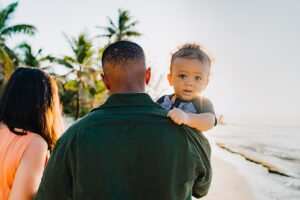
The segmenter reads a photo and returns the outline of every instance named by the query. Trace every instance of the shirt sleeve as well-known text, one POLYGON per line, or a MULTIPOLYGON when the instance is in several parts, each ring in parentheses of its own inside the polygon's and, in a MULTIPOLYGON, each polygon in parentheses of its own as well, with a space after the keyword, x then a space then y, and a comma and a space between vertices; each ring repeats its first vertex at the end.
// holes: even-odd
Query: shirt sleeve
POLYGON ((211 113, 215 115, 215 122, 214 126, 218 125, 217 124, 217 118, 215 112, 214 107, 212 103, 208 98, 202 97, 196 100, 198 101, 194 103, 195 107, 198 107, 196 108, 199 112, 200 113, 211 113))
POLYGON ((202 97, 201 100, 201 105, 202 103, 201 109, 201 113, 207 113, 207 112, 211 113, 215 115, 215 112, 214 107, 212 103, 209 99, 202 97))
POLYGON ((203 134, 199 134, 192 130, 191 128, 184 126, 183 128, 185 129, 187 136, 188 134, 189 139, 194 145, 196 148, 198 156, 199 154, 199 159, 197 160, 198 166, 196 170, 198 170, 196 172, 198 175, 194 183, 192 191, 192 195, 196 198, 200 198, 204 196, 208 193, 212 179, 212 170, 210 161, 211 153, 211 148, 209 143, 205 136, 203 134))
POLYGON ((164 102, 164 99, 166 95, 163 96, 156 100, 156 103, 161 104, 164 102))
POLYGON ((34 200, 69 200, 73 199, 72 196, 72 170, 70 166, 72 166, 72 161, 70 158, 67 148, 67 144, 65 138, 61 138, 57 143, 51 155, 48 163, 43 174, 42 180, 37 193, 34 200))

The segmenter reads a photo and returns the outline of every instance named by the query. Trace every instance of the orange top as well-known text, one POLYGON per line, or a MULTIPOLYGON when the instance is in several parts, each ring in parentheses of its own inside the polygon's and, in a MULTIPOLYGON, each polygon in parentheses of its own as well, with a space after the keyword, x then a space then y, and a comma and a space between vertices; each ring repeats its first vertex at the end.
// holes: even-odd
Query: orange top
POLYGON ((17 135, 12 132, 5 126, 2 123, 0 126, 0 199, 5 200, 9 198, 10 191, 12 187, 15 174, 23 154, 33 138, 37 136, 35 133, 29 132, 25 135, 17 135))

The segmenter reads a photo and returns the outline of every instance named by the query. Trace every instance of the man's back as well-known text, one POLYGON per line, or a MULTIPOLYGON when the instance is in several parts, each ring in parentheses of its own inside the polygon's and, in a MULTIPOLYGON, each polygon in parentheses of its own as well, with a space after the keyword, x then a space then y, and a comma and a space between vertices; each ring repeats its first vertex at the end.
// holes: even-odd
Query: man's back
POLYGON ((206 139, 184 126, 177 126, 166 117, 166 112, 153 102, 147 94, 114 94, 110 96, 105 104, 96 109, 70 128, 59 141, 48 164, 36 199, 122 199, 126 200, 143 199, 162 199, 166 200, 173 199, 191 199, 191 193, 198 197, 206 195, 211 179, 211 170, 209 162, 210 148, 206 139))

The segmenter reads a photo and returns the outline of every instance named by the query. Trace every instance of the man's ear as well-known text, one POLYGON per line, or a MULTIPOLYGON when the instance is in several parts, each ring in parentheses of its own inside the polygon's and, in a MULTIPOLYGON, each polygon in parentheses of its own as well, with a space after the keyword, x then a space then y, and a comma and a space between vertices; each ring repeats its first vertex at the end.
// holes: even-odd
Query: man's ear
POLYGON ((101 77, 107 90, 111 91, 110 90, 110 85, 105 74, 103 73, 101 73, 101 77))
POLYGON ((173 75, 169 74, 168 73, 167 78, 169 82, 169 85, 172 86, 173 84, 172 76, 173 75))
POLYGON ((151 77, 151 68, 150 67, 146 70, 145 81, 146 85, 148 85, 150 81, 151 77))

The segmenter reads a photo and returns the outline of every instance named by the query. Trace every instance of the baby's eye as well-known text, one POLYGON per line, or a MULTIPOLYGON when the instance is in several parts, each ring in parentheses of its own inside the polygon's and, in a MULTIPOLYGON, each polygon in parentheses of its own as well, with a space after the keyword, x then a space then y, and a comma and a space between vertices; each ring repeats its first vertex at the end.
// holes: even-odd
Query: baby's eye
POLYGON ((186 77, 186 75, 184 74, 180 74, 177 76, 181 79, 187 78, 186 77))
POLYGON ((201 80, 201 77, 199 76, 195 76, 195 80, 197 81, 201 80))

